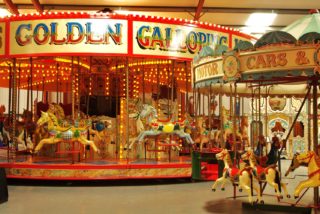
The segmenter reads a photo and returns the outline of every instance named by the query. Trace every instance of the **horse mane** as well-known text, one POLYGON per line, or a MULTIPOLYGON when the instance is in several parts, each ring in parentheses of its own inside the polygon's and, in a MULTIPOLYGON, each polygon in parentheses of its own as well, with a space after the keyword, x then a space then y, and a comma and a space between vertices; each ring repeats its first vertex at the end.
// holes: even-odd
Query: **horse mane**
POLYGON ((156 108, 154 108, 154 107, 150 105, 151 111, 151 113, 155 116, 153 117, 158 118, 158 116, 156 108))
POLYGON ((231 157, 228 151, 227 150, 226 159, 226 160, 229 166, 232 167, 233 165, 233 161, 232 163, 231 157))
POLYGON ((314 156, 317 167, 320 168, 320 158, 314 151, 314 156))
POLYGON ((52 121, 55 126, 58 126, 59 125, 58 122, 57 118, 53 113, 47 112, 48 114, 49 119, 52 121))

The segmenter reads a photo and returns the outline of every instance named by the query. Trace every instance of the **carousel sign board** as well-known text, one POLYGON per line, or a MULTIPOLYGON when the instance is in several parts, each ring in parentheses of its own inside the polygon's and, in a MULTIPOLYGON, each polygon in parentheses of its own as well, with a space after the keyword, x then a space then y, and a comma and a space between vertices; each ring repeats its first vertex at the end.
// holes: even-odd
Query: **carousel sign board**
POLYGON ((243 72, 254 72, 273 71, 286 70, 284 71, 291 70, 299 69, 302 67, 314 66, 315 62, 314 58, 315 50, 314 48, 301 48, 297 49, 291 49, 273 50, 266 52, 252 52, 252 54, 244 55, 240 56, 240 70, 243 72))
POLYGON ((181 25, 159 23, 151 22, 147 22, 133 21, 133 33, 132 38, 136 38, 133 42, 133 55, 148 55, 169 56, 183 58, 193 58, 195 54, 199 52, 202 48, 202 47, 215 44, 220 44, 224 45, 229 46, 229 34, 227 33, 217 31, 202 29, 194 27, 181 25))
POLYGON ((3 30, 6 30, 5 35, 5 42, 6 46, 4 55, 8 57, 51 56, 80 55, 106 55, 147 57, 172 58, 179 58, 185 60, 191 60, 204 46, 224 45, 230 47, 235 45, 238 41, 252 38, 251 36, 241 33, 236 30, 201 22, 172 18, 137 15, 124 15, 112 13, 98 14, 71 12, 51 13, 49 12, 45 14, 25 14, 8 18, 4 25, 3 30))
POLYGON ((209 61, 201 62, 194 67, 195 77, 195 83, 205 80, 223 77, 224 80, 232 81, 242 75, 254 73, 283 72, 305 69, 314 69, 320 65, 320 49, 316 49, 315 47, 301 47, 297 48, 284 48, 280 50, 257 51, 241 54, 237 56, 232 55, 220 57, 209 61))
POLYGON ((10 22, 10 47, 9 54, 14 55, 32 54, 61 53, 103 53, 124 54, 128 53, 128 20, 104 19, 42 19, 44 20, 20 21, 16 21, 10 22))
POLYGON ((210 61, 207 62, 195 67, 194 72, 194 78, 195 82, 199 82, 205 80, 210 79, 214 77, 220 77, 224 75, 223 70, 223 62, 221 58, 218 58, 218 59, 210 61))

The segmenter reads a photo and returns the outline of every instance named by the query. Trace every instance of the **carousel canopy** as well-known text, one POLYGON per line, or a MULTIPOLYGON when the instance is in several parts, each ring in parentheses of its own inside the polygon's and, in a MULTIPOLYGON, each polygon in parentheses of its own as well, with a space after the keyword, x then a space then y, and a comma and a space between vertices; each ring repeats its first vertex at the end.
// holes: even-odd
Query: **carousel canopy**
POLYGON ((274 32, 270 32, 264 35, 256 42, 254 46, 257 48, 267 45, 277 44, 282 43, 292 44, 296 43, 296 39, 293 36, 286 32, 282 31, 272 31, 274 32))
POLYGON ((195 86, 202 93, 212 93, 233 94, 235 90, 234 83, 236 82, 238 95, 250 97, 257 88, 262 88, 260 96, 272 96, 303 97, 306 93, 310 82, 316 73, 320 73, 320 50, 317 43, 320 41, 320 13, 313 13, 293 23, 281 31, 270 32, 261 37, 253 46, 248 42, 245 43, 239 42, 232 51, 228 51, 220 57, 213 58, 194 65, 194 74, 195 86))
POLYGON ((202 59, 208 57, 216 57, 220 56, 224 53, 228 51, 228 47, 224 45, 220 45, 216 44, 214 49, 209 46, 207 46, 203 47, 199 53, 193 58, 193 62, 196 63, 197 63, 202 59))
POLYGON ((310 14, 294 22, 288 26, 282 29, 282 31, 284 31, 290 34, 296 38, 297 39, 298 39, 305 34, 312 32, 316 32, 320 33, 320 15, 318 11, 316 10, 312 10, 311 13, 313 14, 310 14))

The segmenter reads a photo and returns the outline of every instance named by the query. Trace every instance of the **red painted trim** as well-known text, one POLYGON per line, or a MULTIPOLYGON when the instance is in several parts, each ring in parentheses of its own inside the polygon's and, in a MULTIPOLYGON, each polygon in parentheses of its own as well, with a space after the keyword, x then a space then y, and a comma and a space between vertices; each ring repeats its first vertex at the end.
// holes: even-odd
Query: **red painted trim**
POLYGON ((6 30, 5 35, 5 56, 7 57, 9 55, 10 45, 10 22, 6 21, 5 24, 5 32, 6 30))
POLYGON ((40 3, 39 0, 31 0, 32 3, 37 11, 37 12, 42 13, 43 12, 43 8, 40 3))
POLYGON ((200 22, 191 20, 181 19, 166 17, 146 16, 142 15, 132 15, 110 14, 105 14, 101 13, 97 14, 91 14, 83 12, 56 12, 54 13, 50 12, 44 14, 22 14, 10 16, 11 17, 0 18, 0 21, 4 20, 13 21, 33 20, 46 19, 60 19, 58 18, 64 19, 93 18, 100 19, 98 18, 105 19, 123 19, 133 21, 153 22, 160 23, 181 25, 185 26, 198 27, 204 29, 214 30, 234 34, 241 37, 250 39, 255 37, 242 33, 235 29, 222 26, 205 22, 200 22))
POLYGON ((175 25, 182 26, 192 27, 198 30, 209 30, 214 31, 217 33, 223 33, 228 34, 229 42, 229 46, 232 47, 232 35, 235 35, 241 38, 248 39, 255 38, 249 35, 244 34, 234 29, 222 26, 190 20, 186 20, 174 18, 159 17, 139 15, 104 14, 103 13, 95 14, 76 12, 66 12, 62 13, 54 12, 56 13, 49 12, 44 14, 23 14, 15 15, 8 17, 0 19, 0 22, 4 20, 7 24, 6 29, 6 57, 19 57, 42 56, 82 56, 86 55, 97 56, 117 56, 140 57, 171 59, 177 59, 189 61, 193 59, 182 57, 160 56, 156 55, 140 54, 133 54, 133 42, 135 38, 135 35, 133 35, 133 22, 144 22, 175 25), (10 39, 15 39, 10 37, 10 32, 9 31, 11 22, 20 21, 45 20, 49 20, 50 19, 54 20, 63 19, 108 19, 127 20, 128 26, 128 32, 123 32, 128 34, 128 46, 127 53, 123 54, 111 53, 76 53, 72 52, 68 53, 50 53, 28 54, 9 54, 10 46, 10 39))
POLYGON ((79 169, 83 170, 84 169, 88 170, 93 169, 91 170, 98 169, 149 169, 156 168, 154 169, 177 168, 187 168, 191 167, 191 162, 190 164, 186 163, 173 163, 145 164, 112 164, 100 165, 96 165, 68 164, 56 164, 52 165, 46 164, 30 164, 8 163, 0 163, 0 167, 7 168, 19 168, 40 169, 64 169, 77 170, 79 169))
POLYGON ((11 58, 15 57, 19 57, 36 56, 89 56, 123 56, 128 56, 128 54, 112 53, 89 53, 75 53, 69 52, 71 53, 46 53, 28 54, 11 54, 10 56, 11 58))
POLYGON ((133 40, 135 39, 135 35, 133 35, 133 23, 132 19, 129 20, 128 18, 128 41, 127 45, 128 43, 128 48, 127 52, 129 56, 132 56, 133 54, 133 40))
POLYGON ((191 173, 190 175, 178 175, 158 176, 115 176, 95 177, 41 177, 21 176, 7 175, 7 178, 14 179, 21 179, 40 180, 122 180, 141 179, 160 179, 167 178, 165 179, 174 178, 189 178, 191 177, 191 173))
POLYGON ((11 1, 13 0, 3 0, 4 3, 10 12, 14 14, 18 15, 19 13, 17 6, 11 1))
POLYGON ((202 11, 203 5, 205 0, 199 0, 198 3, 196 10, 195 17, 194 15, 194 20, 197 21, 201 18, 200 17, 202 11))

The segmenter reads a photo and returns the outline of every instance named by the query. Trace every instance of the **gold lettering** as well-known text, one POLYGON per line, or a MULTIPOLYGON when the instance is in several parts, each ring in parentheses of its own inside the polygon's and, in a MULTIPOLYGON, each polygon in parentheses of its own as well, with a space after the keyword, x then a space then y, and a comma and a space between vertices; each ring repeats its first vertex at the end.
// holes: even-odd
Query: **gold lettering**
POLYGON ((287 63, 288 62, 286 58, 286 53, 279 53, 277 56, 277 64, 281 66, 285 66, 287 63))
POLYGON ((310 62, 308 58, 307 59, 305 51, 299 51, 298 50, 297 55, 295 62, 299 65, 308 64, 310 62))
POLYGON ((273 54, 267 54, 266 57, 266 66, 270 68, 271 67, 276 67, 277 65, 276 60, 276 56, 273 54))
POLYGON ((250 56, 247 60, 247 64, 246 62, 248 69, 253 69, 254 67, 255 61, 255 57, 254 56, 250 56))
POLYGON ((257 57, 256 68, 260 68, 260 65, 262 65, 262 68, 266 68, 266 63, 264 59, 263 55, 258 55, 257 57))

